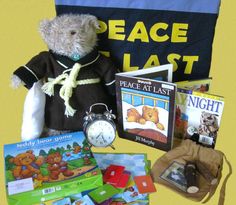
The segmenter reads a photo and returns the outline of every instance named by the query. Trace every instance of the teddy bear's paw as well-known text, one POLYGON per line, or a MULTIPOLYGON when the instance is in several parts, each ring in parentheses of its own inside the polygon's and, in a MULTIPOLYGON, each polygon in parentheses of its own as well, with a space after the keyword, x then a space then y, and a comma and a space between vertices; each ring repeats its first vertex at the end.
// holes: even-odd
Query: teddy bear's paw
POLYGON ((11 87, 15 89, 19 88, 21 85, 24 85, 24 83, 18 76, 14 75, 12 75, 11 80, 11 87))
POLYGON ((163 124, 158 122, 156 125, 157 128, 161 130, 164 130, 165 129, 163 124))
POLYGON ((136 121, 135 117, 131 116, 127 117, 126 118, 127 122, 135 122, 136 121))
POLYGON ((147 121, 143 118, 140 118, 139 121, 140 124, 145 124, 146 122, 147 121))

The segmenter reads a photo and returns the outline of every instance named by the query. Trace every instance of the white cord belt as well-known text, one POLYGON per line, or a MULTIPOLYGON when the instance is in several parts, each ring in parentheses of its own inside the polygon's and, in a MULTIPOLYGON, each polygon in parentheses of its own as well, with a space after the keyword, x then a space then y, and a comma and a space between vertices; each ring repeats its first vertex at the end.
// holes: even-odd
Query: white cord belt
POLYGON ((78 75, 81 68, 81 66, 79 63, 75 63, 72 69, 71 70, 70 74, 69 74, 64 71, 62 74, 55 78, 49 78, 47 83, 45 83, 42 87, 43 92, 50 96, 53 96, 54 94, 54 86, 57 84, 62 85, 59 92, 60 97, 64 100, 65 108, 66 106, 65 112, 65 114, 68 118, 68 116, 72 116, 75 114, 76 110, 74 108, 73 109, 69 103, 69 99, 70 99, 73 93, 73 88, 75 88, 79 85, 83 85, 90 84, 98 83, 100 82, 100 78, 98 78, 79 80, 77 81, 76 79, 78 75))

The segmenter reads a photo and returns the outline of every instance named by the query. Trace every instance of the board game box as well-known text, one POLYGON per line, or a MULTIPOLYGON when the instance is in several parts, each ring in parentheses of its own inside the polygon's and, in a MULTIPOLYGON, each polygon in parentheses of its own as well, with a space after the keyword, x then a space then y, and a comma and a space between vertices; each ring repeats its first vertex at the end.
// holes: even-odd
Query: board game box
POLYGON ((99 187, 103 185, 101 170, 98 168, 97 163, 91 151, 88 143, 84 136, 83 132, 75 132, 51 137, 43 138, 11 144, 4 145, 5 173, 6 188, 8 203, 16 205, 30 205, 54 199, 63 197, 99 187))

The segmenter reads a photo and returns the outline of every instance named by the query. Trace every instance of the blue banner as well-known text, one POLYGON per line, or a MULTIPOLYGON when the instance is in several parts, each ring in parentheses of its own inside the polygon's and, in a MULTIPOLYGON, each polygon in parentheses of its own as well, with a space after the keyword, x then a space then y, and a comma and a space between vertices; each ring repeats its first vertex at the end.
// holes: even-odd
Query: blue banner
POLYGON ((220 0, 125 0, 101 0, 97 1, 91 0, 55 0, 57 15, 68 13, 87 14, 95 15, 99 20, 101 28, 98 32, 99 41, 98 42, 98 49, 105 55, 110 56, 120 70, 127 71, 136 70, 168 63, 172 63, 174 67, 173 76, 173 81, 207 78, 209 75, 211 63, 212 46, 217 18, 219 12, 220 0))

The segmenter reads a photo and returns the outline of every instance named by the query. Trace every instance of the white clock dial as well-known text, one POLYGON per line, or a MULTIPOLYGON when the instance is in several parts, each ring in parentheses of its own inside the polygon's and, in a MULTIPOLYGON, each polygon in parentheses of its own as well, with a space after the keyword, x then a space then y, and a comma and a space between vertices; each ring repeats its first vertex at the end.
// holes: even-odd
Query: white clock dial
POLYGON ((87 127, 87 136, 88 140, 93 146, 100 147, 106 147, 110 145, 114 141, 115 137, 115 130, 112 124, 105 120, 96 120, 87 127))

